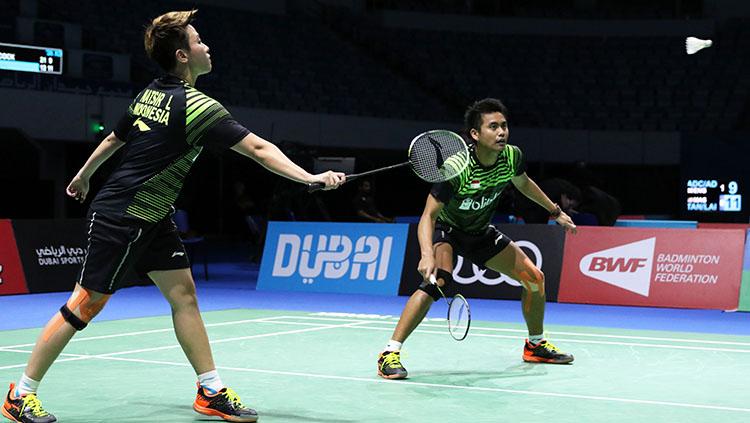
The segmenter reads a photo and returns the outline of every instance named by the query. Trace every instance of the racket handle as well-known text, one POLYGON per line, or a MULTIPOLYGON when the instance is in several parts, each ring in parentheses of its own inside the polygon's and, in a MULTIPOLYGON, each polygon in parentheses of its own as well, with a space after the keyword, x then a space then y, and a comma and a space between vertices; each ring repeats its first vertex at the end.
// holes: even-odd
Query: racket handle
MULTIPOLYGON (((308 193, 312 193, 321 190, 325 188, 325 184, 323 183, 318 182, 314 183, 310 183, 306 185, 308 185, 308 193)), ((361 176, 361 174, 355 174, 351 175, 347 175, 346 177, 346 181, 343 183, 349 182, 353 180, 355 180, 361 176)))
POLYGON ((320 190, 326 187, 324 183, 317 182, 315 183, 311 183, 307 184, 308 188, 307 189, 308 193, 312 193, 320 190))
POLYGON ((433 273, 429 277, 429 282, 434 285, 437 285, 437 281, 433 273))
MULTIPOLYGON (((410 165, 409 161, 402 163, 372 170, 356 174, 346 175, 346 182, 349 182, 365 176, 367 176, 389 170, 410 165)), ((326 187, 323 183, 322 183, 309 183, 308 186, 308 193, 316 192, 326 187)))

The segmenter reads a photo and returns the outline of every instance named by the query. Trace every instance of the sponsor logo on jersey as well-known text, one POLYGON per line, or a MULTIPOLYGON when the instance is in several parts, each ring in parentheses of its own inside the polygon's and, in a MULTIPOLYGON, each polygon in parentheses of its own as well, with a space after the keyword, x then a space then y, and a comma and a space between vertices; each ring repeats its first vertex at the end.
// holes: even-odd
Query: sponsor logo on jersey
POLYGON ((495 199, 497 199, 501 192, 495 192, 494 194, 488 197, 482 196, 480 200, 477 201, 472 198, 468 198, 464 199, 459 207, 460 210, 479 210, 484 208, 492 204, 495 199))

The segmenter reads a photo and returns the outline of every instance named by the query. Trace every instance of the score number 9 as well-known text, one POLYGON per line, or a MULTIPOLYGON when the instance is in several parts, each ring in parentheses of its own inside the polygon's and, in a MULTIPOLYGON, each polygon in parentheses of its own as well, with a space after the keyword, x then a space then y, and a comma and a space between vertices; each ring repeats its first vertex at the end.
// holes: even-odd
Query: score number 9
MULTIPOLYGON (((738 183, 735 181, 730 181, 727 185, 728 190, 728 194, 736 194, 738 190, 738 183)), ((724 192, 725 186, 724 184, 721 184, 720 187, 721 192, 724 192)))

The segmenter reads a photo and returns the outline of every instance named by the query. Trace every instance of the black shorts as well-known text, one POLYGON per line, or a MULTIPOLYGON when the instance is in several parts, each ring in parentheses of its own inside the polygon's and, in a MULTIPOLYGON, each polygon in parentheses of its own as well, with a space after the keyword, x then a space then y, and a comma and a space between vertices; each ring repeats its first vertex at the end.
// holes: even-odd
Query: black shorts
POLYGON ((433 245, 440 242, 445 242, 453 246, 454 260, 457 253, 473 263, 483 268, 485 263, 490 259, 506 248, 513 241, 508 237, 491 225, 489 225, 483 234, 470 234, 463 232, 444 224, 438 222, 435 226, 435 230, 433 236, 433 245))
POLYGON ((132 269, 140 277, 144 277, 148 272, 156 270, 169 270, 189 268, 190 264, 184 247, 179 237, 176 226, 170 215, 155 224, 135 219, 124 218, 101 212, 90 212, 88 218, 87 250, 79 275, 78 282, 87 289, 106 294, 113 294, 122 284, 127 274, 133 275, 132 269))

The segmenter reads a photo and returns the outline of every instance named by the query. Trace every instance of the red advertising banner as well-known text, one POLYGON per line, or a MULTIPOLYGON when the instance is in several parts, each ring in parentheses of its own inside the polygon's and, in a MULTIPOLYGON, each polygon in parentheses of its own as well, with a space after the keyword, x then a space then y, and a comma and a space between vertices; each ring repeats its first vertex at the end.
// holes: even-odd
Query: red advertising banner
POLYGON ((10 220, 4 220, 0 219, 0 295, 21 294, 28 293, 27 287, 19 255, 17 249, 15 237, 10 220))
POLYGON ((699 230, 593 227, 579 227, 577 235, 568 234, 566 239, 560 290, 558 296, 558 302, 689 308, 722 309, 735 309, 738 303, 744 246, 744 230, 703 229, 699 230))
POLYGON ((750 224, 746 223, 727 223, 705 222, 698 222, 698 229, 741 229, 743 230, 750 229, 750 224))

